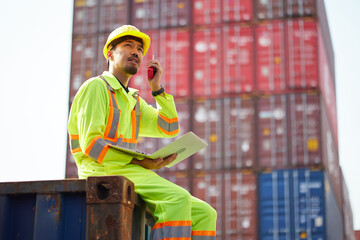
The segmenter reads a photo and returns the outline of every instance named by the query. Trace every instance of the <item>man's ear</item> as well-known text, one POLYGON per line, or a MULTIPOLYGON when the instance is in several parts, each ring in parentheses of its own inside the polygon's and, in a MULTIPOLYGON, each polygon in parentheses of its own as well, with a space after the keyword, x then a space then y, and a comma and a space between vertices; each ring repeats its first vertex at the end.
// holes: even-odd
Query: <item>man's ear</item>
POLYGON ((108 51, 107 54, 107 59, 108 57, 109 61, 112 56, 112 51, 108 51))

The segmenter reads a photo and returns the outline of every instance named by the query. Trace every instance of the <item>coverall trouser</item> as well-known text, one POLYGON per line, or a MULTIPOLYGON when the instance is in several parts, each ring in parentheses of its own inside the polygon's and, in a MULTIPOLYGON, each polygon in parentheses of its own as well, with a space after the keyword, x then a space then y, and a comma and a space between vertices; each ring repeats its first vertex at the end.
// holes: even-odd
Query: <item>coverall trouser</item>
POLYGON ((205 202, 199 199, 194 197, 187 191, 181 187, 161 177, 152 171, 136 165, 130 164, 123 168, 119 168, 115 169, 106 164, 105 168, 109 170, 106 175, 121 175, 127 178, 135 184, 135 192, 139 194, 146 203, 152 213, 156 223, 151 232, 151 240, 169 239, 184 240, 214 240, 216 233, 216 222, 217 214, 215 209, 205 202))

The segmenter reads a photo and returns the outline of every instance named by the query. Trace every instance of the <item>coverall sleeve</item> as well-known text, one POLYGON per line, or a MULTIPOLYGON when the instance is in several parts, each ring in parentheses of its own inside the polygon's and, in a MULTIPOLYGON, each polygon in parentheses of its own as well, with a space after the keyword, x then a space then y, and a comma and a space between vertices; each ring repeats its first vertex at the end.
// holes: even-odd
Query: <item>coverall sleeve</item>
POLYGON ((176 109, 174 100, 172 95, 165 93, 165 98, 161 96, 156 96, 155 98, 157 105, 157 109, 146 103, 142 98, 140 103, 142 113, 141 118, 139 135, 146 137, 156 137, 169 138, 177 136, 179 132, 180 128, 178 119, 178 115, 176 109))
POLYGON ((109 140, 104 139, 104 134, 106 127, 107 117, 108 119, 109 103, 107 89, 104 83, 100 80, 95 80, 84 86, 77 100, 77 105, 78 109, 77 114, 77 127, 79 134, 79 143, 81 150, 84 154, 100 163, 107 160, 115 160, 124 165, 129 164, 133 157, 115 149, 109 148, 109 140))

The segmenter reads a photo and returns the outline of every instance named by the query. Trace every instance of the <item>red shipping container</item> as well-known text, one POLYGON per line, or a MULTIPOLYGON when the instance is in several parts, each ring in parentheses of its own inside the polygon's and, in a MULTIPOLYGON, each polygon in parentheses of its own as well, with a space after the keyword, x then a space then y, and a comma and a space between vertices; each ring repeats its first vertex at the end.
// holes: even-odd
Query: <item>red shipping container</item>
POLYGON ((177 98, 184 98, 189 96, 189 63, 190 51, 189 47, 190 37, 188 30, 178 29, 171 29, 167 30, 160 30, 159 47, 159 60, 164 70, 162 79, 162 83, 167 92, 171 94, 177 98))
POLYGON ((291 0, 286 0, 286 4, 287 16, 290 17, 296 17, 315 16, 316 14, 316 2, 318 1, 312 0, 306 0, 302 1, 296 0, 297 1, 291 0))
POLYGON ((269 92, 279 91, 283 91, 286 89, 285 50, 285 30, 284 21, 276 21, 267 22, 259 24, 256 28, 256 46, 255 50, 256 56, 256 87, 258 91, 269 92))
POLYGON ((251 21, 253 15, 252 10, 253 12, 252 5, 253 1, 251 0, 224 0, 222 1, 223 5, 223 22, 227 22, 251 21))
POLYGON ((97 65, 97 59, 98 37, 95 35, 91 37, 86 37, 78 36, 73 38, 72 47, 72 64, 71 68, 70 89, 70 101, 71 101, 82 84, 83 82, 91 77, 96 76, 96 74, 101 74, 101 72, 98 72, 97 65))
POLYGON ((221 0, 195 0, 193 3, 193 23, 196 25, 201 25, 219 23, 221 22, 221 0))
POLYGON ((192 185, 193 189, 192 195, 206 202, 212 206, 217 212, 217 236, 221 236, 222 232, 223 211, 222 208, 224 199, 223 198, 223 193, 222 191, 224 183, 223 182, 223 176, 222 172, 199 172, 195 174, 192 185))
POLYGON ((189 22, 190 9, 190 5, 189 0, 160 0, 160 27, 176 27, 187 26, 189 22))
POLYGON ((142 30, 159 28, 160 13, 159 0, 133 0, 132 3, 132 24, 138 28, 142 30))
POLYGON ((224 168, 227 169, 254 168, 255 166, 255 106, 253 98, 246 97, 240 97, 224 98, 224 112, 223 116, 224 126, 224 168))
POLYGON ((223 228, 220 239, 227 239, 232 240, 245 239, 250 240, 257 239, 257 180, 255 174, 243 174, 238 171, 224 171, 223 191, 224 201, 223 228))
POLYGON ((98 16, 97 12, 98 8, 98 1, 96 0, 92 0, 88 1, 84 0, 77 0, 74 2, 73 25, 73 35, 96 34, 98 31, 98 16))
POLYGON ((353 231, 355 232, 355 236, 356 240, 360 240, 360 230, 355 230, 357 231, 353 231))
POLYGON ((283 18, 285 14, 284 11, 285 8, 284 3, 285 5, 284 0, 270 0, 272 1, 266 0, 256 0, 255 5, 256 3, 257 14, 257 18, 261 20, 268 19, 274 19, 283 18))
POLYGON ((192 52, 193 56, 193 84, 192 88, 195 96, 197 97, 206 96, 214 96, 212 97, 220 96, 222 92, 221 69, 221 55, 222 51, 221 34, 221 30, 218 28, 206 28, 204 29, 199 29, 194 32, 194 48, 192 52))
MULTIPOLYGON (((338 138, 337 117, 336 95, 334 81, 335 78, 332 73, 330 69, 327 55, 325 46, 323 40, 322 34, 319 34, 318 38, 319 54, 319 75, 320 87, 326 108, 334 138, 336 146, 338 147, 338 138)), ((319 31, 320 33, 320 28, 319 31)))
POLYGON ((342 171, 341 171, 342 191, 342 198, 343 202, 342 209, 342 214, 344 225, 344 234, 345 240, 356 240, 356 238, 353 225, 353 214, 349 196, 349 192, 346 184, 344 176, 342 171))
MULTIPOLYGON (((99 16, 99 21, 96 23, 99 25, 98 30, 100 33, 108 35, 110 32, 124 24, 128 24, 129 10, 128 12, 129 6, 128 1, 123 1, 103 0, 98 0, 99 4, 98 14, 99 16)), ((86 1, 89 2, 89 0, 86 1)))
POLYGON ((289 94, 289 124, 290 154, 290 160, 289 164, 291 168, 298 167, 305 167, 318 165, 322 163, 321 148, 321 137, 320 100, 319 95, 305 93, 289 94))
POLYGON ((288 137, 287 130, 288 132, 287 117, 287 99, 286 95, 271 95, 260 98, 257 105, 258 113, 257 117, 258 125, 257 131, 258 141, 258 163, 260 168, 275 168, 273 169, 286 168, 288 165, 288 137))
POLYGON ((318 74, 317 39, 318 35, 316 22, 311 20, 297 19, 295 20, 287 20, 287 54, 288 64, 287 73, 287 84, 289 89, 296 89, 313 88, 319 86, 318 74))
MULTIPOLYGON (((223 80, 224 94, 233 93, 250 92, 254 90, 254 71, 253 60, 254 56, 253 51, 253 41, 252 30, 249 26, 229 25, 223 25, 223 44, 221 48, 223 55, 223 80)), ((208 80, 205 80, 206 86, 214 86, 213 94, 219 94, 215 91, 220 87, 211 82, 210 85, 208 80)), ((206 72, 209 72, 214 66, 209 66, 206 72)), ((207 60, 211 56, 206 56, 207 60)), ((220 80, 214 79, 218 82, 220 80)))
POLYGON ((207 100, 203 102, 197 102, 194 104, 193 129, 194 133, 208 143, 208 146, 197 153, 193 157, 194 161, 193 166, 196 170, 209 170, 220 169, 223 167, 222 144, 222 121, 223 117, 222 112, 222 99, 218 99, 214 100, 207 100))

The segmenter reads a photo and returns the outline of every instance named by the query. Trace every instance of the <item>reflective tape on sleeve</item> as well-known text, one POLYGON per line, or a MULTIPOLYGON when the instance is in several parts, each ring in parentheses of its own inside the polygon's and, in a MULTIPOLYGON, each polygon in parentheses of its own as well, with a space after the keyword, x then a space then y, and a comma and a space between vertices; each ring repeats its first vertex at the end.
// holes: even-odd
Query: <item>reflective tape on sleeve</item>
POLYGON ((179 131, 179 127, 178 118, 176 118, 170 119, 165 117, 160 114, 159 113, 158 121, 158 125, 162 131, 168 135, 172 135, 178 133, 179 131))
POLYGON ((101 138, 101 136, 98 136, 92 140, 88 148, 86 149, 85 154, 101 163, 106 153, 109 146, 108 145, 107 141, 101 138))
POLYGON ((73 154, 79 152, 81 152, 82 151, 80 147, 79 139, 79 135, 70 135, 70 147, 71 151, 73 154))

